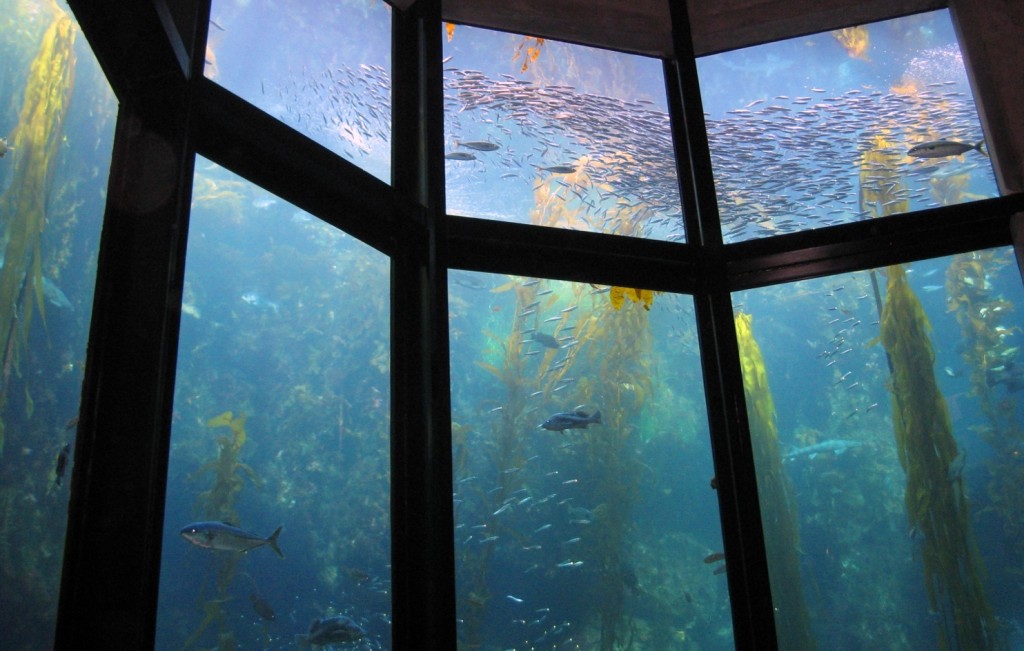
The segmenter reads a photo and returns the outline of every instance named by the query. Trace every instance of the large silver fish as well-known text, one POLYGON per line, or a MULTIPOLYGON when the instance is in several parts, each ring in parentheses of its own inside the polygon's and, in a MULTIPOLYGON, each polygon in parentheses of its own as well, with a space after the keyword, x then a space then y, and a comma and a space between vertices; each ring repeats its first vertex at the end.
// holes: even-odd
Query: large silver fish
POLYGON ((911 147, 908 151, 909 156, 920 158, 939 158, 957 156, 965 153, 971 150, 976 150, 987 157, 987 153, 982 149, 983 141, 973 144, 947 140, 938 140, 922 143, 911 147))
POLYGON ((285 558, 277 543, 277 539, 283 528, 279 526, 269 537, 264 538, 223 522, 211 521, 190 523, 181 529, 180 534, 184 539, 200 548, 241 552, 245 552, 268 544, 280 557, 285 558))

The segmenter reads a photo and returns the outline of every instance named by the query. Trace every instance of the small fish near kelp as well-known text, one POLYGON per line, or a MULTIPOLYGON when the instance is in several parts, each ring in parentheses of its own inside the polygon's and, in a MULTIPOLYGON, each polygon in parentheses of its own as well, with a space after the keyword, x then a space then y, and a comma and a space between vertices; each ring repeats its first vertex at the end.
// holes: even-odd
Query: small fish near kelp
POLYGON ((311 622, 309 632, 304 635, 297 635, 295 639, 302 647, 319 646, 357 641, 366 636, 365 630, 348 617, 343 615, 337 615, 322 619, 316 618, 311 622))
POLYGON ((70 455, 70 443, 66 443, 61 449, 57 457, 54 470, 55 484, 57 487, 61 487, 70 455))
POLYGON ((600 411, 596 411, 592 416, 581 410, 570 412, 556 413, 543 422, 539 427, 545 429, 552 431, 563 431, 569 429, 586 429, 589 424, 602 424, 600 411))
POLYGON ((262 619, 269 621, 275 620, 276 614, 271 605, 262 596, 255 592, 252 592, 249 597, 252 603, 253 609, 262 619))
POLYGON ((842 455, 846 450, 859 447, 864 444, 859 441, 843 439, 830 439, 810 446, 794 449, 783 456, 784 461, 788 461, 805 456, 813 460, 818 454, 829 453, 836 455, 842 455))
POLYGON ((0 158, 4 157, 8 152, 13 152, 14 148, 9 146, 8 142, 6 138, 0 138, 0 158))
POLYGON ((282 559, 284 555, 278 546, 277 539, 282 530, 280 526, 268 537, 264 538, 241 529, 227 523, 214 521, 205 521, 192 523, 182 528, 180 534, 184 539, 197 546, 206 549, 245 552, 268 544, 282 559))
POLYGON ((279 313, 280 305, 276 302, 267 299, 256 292, 251 291, 241 294, 241 300, 249 305, 259 309, 272 310, 275 314, 279 313))

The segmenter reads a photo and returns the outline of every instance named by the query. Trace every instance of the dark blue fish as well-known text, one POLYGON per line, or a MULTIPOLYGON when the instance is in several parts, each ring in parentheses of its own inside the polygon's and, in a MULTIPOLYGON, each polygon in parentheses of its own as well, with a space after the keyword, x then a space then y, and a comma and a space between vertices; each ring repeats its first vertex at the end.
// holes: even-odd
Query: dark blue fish
POLYGON ((596 411, 592 416, 581 410, 571 412, 557 413, 548 418, 540 427, 551 431, 563 431, 567 429, 586 429, 589 424, 602 424, 600 411, 596 411))
POLYGON ((250 594, 250 600, 252 603, 254 611, 264 620, 273 621, 277 617, 273 609, 267 601, 260 595, 254 592, 250 594))
POLYGON ((561 347, 558 341, 553 336, 539 332, 535 332, 532 337, 532 341, 548 348, 557 349, 561 347))
POLYGON ((307 634, 296 636, 297 640, 305 646, 312 645, 316 646, 357 641, 365 636, 365 631, 349 617, 342 615, 336 615, 322 619, 314 619, 307 634))
POLYGON ((180 535, 188 541, 200 548, 244 552, 268 544, 280 557, 285 558, 277 543, 277 539, 283 527, 278 527, 269 537, 264 538, 238 528, 227 523, 214 521, 190 523, 180 530, 180 535))
POLYGON ((66 443, 62 448, 57 457, 55 469, 55 482, 56 486, 60 487, 65 473, 70 453, 70 444, 66 443))

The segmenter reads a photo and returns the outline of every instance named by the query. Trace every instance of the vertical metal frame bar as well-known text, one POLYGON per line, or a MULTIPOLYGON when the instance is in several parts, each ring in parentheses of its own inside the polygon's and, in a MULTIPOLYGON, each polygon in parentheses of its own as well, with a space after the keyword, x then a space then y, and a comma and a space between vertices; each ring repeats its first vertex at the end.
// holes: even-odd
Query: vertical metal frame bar
POLYGON ((181 117, 157 128, 129 101, 119 111, 103 227, 72 478, 56 641, 57 649, 151 649, 154 644, 169 439, 191 185, 194 157, 187 147, 188 101, 181 95, 167 103, 169 116, 178 107, 181 117))
POLYGON ((391 260, 392 278, 391 320, 392 376, 391 489, 393 612, 393 648, 447 651, 456 648, 453 522, 451 474, 451 430, 444 209, 442 48, 440 0, 418 0, 407 11, 393 11, 392 79, 393 133, 392 164, 394 190, 420 207, 418 215, 409 215, 391 260))
POLYGON ((728 569, 728 580, 736 649, 777 649, 776 634, 742 376, 711 162, 687 8, 682 0, 669 0, 675 59, 664 64, 676 161, 688 241, 695 246, 704 276, 701 289, 694 296, 722 530, 728 569))
MULTIPOLYGON (((142 649, 154 647, 166 481, 188 223, 195 155, 190 142, 192 92, 183 70, 154 57, 150 69, 134 69, 118 80, 132 87, 130 95, 121 94, 100 244, 96 284, 72 475, 55 649, 142 649)), ((156 38, 163 28, 153 6, 140 5, 128 22, 156 38)), ((209 0, 197 0, 197 49, 203 49, 209 0)), ((94 9, 100 16, 108 7, 94 9)), ((115 31, 125 26, 104 26, 115 31)))

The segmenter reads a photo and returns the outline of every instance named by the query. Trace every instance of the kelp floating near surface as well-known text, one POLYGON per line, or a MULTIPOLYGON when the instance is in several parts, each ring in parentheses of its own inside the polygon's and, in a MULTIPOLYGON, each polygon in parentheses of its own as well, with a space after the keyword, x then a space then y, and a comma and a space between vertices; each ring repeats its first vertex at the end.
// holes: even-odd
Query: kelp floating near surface
POLYGON ((74 43, 77 30, 71 18, 55 6, 56 17, 44 35, 38 52, 31 66, 18 123, 9 138, 12 183, 0 198, 0 223, 2 227, 3 264, 0 270, 0 352, 3 356, 0 384, 0 455, 3 451, 4 427, 2 416, 12 373, 17 371, 28 342, 28 335, 33 313, 33 298, 41 315, 45 320, 40 239, 46 224, 47 199, 74 78, 74 43))
POLYGON ((905 502, 912 533, 920 539, 926 587, 930 610, 937 614, 939 648, 945 650, 978 650, 1004 648, 996 636, 996 623, 982 584, 982 566, 970 524, 967 500, 963 491, 963 481, 957 470, 962 461, 952 430, 949 412, 934 375, 934 354, 929 338, 930 325, 918 299, 909 286, 903 266, 889 266, 885 304, 882 313, 881 340, 892 365, 893 420, 899 460, 907 475, 905 502))
POLYGON ((736 314, 735 324, 743 376, 751 441, 757 473, 758 492, 762 513, 771 515, 763 519, 766 553, 769 563, 769 576, 780 648, 810 650, 818 648, 802 591, 798 553, 799 547, 799 529, 792 489, 782 466, 782 458, 775 421, 776 413, 762 354, 752 330, 751 314, 736 314))

